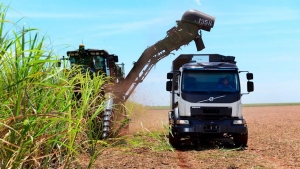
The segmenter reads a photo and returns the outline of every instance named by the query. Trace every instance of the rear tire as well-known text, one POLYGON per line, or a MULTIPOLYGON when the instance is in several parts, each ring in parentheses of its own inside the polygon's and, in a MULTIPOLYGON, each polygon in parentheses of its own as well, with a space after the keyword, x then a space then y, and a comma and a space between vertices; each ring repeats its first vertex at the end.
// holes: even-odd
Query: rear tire
POLYGON ((247 147, 248 137, 248 133, 244 133, 246 134, 238 134, 234 135, 233 139, 234 138, 235 147, 247 147))

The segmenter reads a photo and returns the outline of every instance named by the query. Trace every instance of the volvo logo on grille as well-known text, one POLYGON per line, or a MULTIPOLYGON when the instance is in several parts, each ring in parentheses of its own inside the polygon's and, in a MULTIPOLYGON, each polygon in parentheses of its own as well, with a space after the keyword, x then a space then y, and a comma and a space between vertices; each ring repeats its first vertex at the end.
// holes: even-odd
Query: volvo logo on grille
POLYGON ((225 95, 221 96, 215 97, 209 97, 209 99, 200 101, 197 102, 199 103, 207 101, 211 101, 211 102, 216 99, 221 98, 227 96, 225 95))

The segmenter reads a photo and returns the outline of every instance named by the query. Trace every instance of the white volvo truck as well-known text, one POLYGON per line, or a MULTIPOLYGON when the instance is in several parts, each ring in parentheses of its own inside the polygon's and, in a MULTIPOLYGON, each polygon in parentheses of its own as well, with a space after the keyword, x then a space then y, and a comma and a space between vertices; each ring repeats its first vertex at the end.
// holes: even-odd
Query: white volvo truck
POLYGON ((242 113, 242 103, 241 99, 243 94, 247 94, 254 90, 254 84, 251 80, 253 79, 253 74, 246 71, 239 71, 235 61, 235 57, 231 56, 225 56, 217 54, 185 54, 179 56, 173 61, 172 70, 167 76, 166 90, 171 93, 171 110, 169 113, 169 122, 170 126, 169 139, 170 144, 174 147, 180 146, 182 138, 188 138, 198 140, 225 138, 233 138, 235 147, 247 146, 248 136, 248 132, 247 125, 242 113), (242 72, 247 72, 247 89, 248 93, 241 93, 241 87, 239 74, 242 72))

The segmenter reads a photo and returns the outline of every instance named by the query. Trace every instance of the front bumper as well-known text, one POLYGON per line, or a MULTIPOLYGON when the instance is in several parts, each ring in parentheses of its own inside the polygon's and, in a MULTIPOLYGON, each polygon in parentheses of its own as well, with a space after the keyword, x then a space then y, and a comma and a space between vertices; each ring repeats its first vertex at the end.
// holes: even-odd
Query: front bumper
POLYGON ((244 124, 234 125, 232 119, 228 120, 189 120, 190 125, 185 125, 173 124, 172 127, 172 131, 173 131, 179 134, 188 133, 193 133, 198 134, 196 133, 203 134, 220 134, 224 133, 233 134, 244 134, 248 132, 247 125, 248 124, 244 124))

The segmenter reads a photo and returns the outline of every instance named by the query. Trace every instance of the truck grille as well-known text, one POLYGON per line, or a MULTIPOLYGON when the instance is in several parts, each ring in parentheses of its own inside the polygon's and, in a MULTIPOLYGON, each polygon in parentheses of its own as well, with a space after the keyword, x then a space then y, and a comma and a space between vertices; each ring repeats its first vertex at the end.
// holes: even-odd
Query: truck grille
POLYGON ((220 109, 212 108, 203 108, 203 113, 208 114, 219 114, 220 113, 220 109))
POLYGON ((215 116, 230 117, 232 113, 232 108, 230 107, 205 107, 195 106, 191 106, 190 110, 191 112, 191 116, 215 116))

